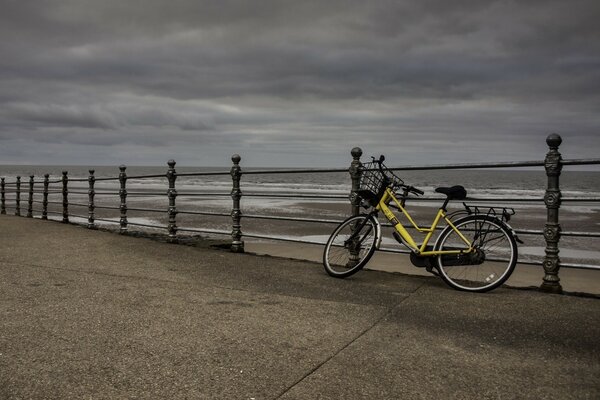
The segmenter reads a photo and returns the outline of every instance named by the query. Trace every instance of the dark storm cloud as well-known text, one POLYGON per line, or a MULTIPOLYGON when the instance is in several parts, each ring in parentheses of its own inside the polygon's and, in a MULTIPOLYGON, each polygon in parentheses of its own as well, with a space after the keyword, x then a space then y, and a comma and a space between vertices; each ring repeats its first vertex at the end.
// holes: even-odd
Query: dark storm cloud
POLYGON ((0 21, 0 162, 14 162, 14 146, 61 143, 64 149, 56 157, 68 157, 75 148, 103 160, 102 149, 132 144, 145 162, 162 162, 158 146, 185 157, 193 146, 227 160, 226 155, 238 151, 269 164, 269 153, 282 152, 293 154, 289 162, 301 163, 307 151, 339 157, 322 163, 345 161, 347 149, 340 149, 340 143, 363 146, 368 152, 390 151, 410 158, 422 147, 442 161, 459 161, 465 158, 465 141, 482 150, 482 160, 542 157, 545 135, 558 129, 583 157, 600 144, 596 134, 600 123, 600 45, 599 8, 594 1, 348 1, 142 1, 3 1, 0 21), (506 153, 485 154, 486 143, 506 146, 506 153))

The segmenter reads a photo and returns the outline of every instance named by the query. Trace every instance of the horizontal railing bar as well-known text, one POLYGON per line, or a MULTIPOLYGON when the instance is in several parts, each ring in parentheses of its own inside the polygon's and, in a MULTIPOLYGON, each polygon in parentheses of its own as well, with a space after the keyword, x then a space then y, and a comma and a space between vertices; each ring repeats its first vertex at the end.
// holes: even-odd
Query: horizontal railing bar
MULTIPOLYGON (((514 162, 486 163, 453 164, 414 166, 404 166, 389 168, 391 170, 405 171, 412 170, 429 170, 452 169, 502 168, 531 167, 544 166, 544 161, 518 161, 514 162)), ((272 174, 314 173, 327 173, 348 172, 348 169, 342 168, 337 168, 333 169, 301 169, 279 170, 244 170, 243 175, 272 174)), ((589 165, 600 164, 600 159, 576 159, 572 160, 562 160, 562 165, 589 165)), ((203 172, 199 173, 188 173, 178 174, 178 176, 196 176, 219 175, 229 175, 230 172, 203 172)))
POLYGON ((81 203, 69 202, 68 205, 71 206, 87 207, 90 205, 86 203, 86 204, 81 203))
POLYGON ((348 195, 343 196, 341 195, 318 195, 304 194, 306 195, 300 194, 282 194, 260 193, 243 193, 243 197, 255 197, 278 198, 306 198, 329 199, 341 199, 348 200, 348 195))
MULTIPOLYGON (((287 198, 293 198, 340 199, 346 200, 350 196, 346 195, 333 195, 311 194, 288 194, 266 193, 243 193, 243 197, 287 198)), ((493 202, 503 202, 522 203, 539 202, 543 203, 544 198, 513 198, 493 197, 487 198, 473 197, 469 197, 462 201, 473 201, 486 203, 493 202)), ((231 196, 231 193, 223 193, 219 192, 215 193, 185 193, 178 192, 178 197, 185 196, 198 196, 202 197, 219 196, 231 196)), ((600 198, 575 198, 567 197, 560 200, 564 202, 593 202, 600 201, 600 198)), ((420 198, 410 197, 407 201, 416 202, 443 202, 444 198, 435 197, 433 198, 420 198)), ((154 193, 149 194, 147 193, 144 195, 165 195, 162 193, 158 194, 154 193)), ((458 201, 451 201, 454 203, 458 201)))
POLYGON ((392 168, 388 167, 389 170, 398 171, 434 170, 457 169, 477 169, 500 168, 530 167, 544 166, 544 161, 517 161, 515 162, 485 163, 450 164, 442 165, 407 166, 394 167, 392 168))
MULTIPOLYGON (((392 168, 388 168, 391 170, 405 171, 410 170, 430 170, 451 169, 455 169, 502 168, 529 167, 543 166, 545 165, 544 161, 517 161, 515 162, 485 163, 459 164, 434 165, 416 166, 404 166, 392 168)), ((600 159, 583 159, 579 160, 575 159, 573 160, 563 160, 560 162, 564 165, 587 165, 600 164, 600 159)))
MULTIPOLYGON (((177 177, 192 176, 219 176, 228 175, 232 174, 229 171, 225 172, 199 172, 181 173, 177 173, 176 175, 177 177)), ((246 172, 243 173, 246 174, 246 172)))
POLYGON ((569 166, 570 165, 596 165, 600 164, 600 159, 570 159, 566 160, 561 160, 561 164, 569 166))
POLYGON ((115 224, 120 224, 120 221, 108 220, 109 219, 99 218, 94 218, 94 221, 100 221, 115 224))
POLYGON ((583 264, 573 263, 562 263, 561 261, 560 266, 562 268, 585 269, 590 270, 600 270, 600 266, 598 265, 583 264))
POLYGON ((51 204, 57 204, 61 205, 64 203, 57 201, 49 201, 46 203, 51 204))
MULTIPOLYGON (((271 220, 290 221, 305 222, 314 223, 337 224, 341 224, 342 220, 313 219, 309 218, 291 217, 284 217, 261 215, 250 215, 242 214, 242 218, 247 219, 262 219, 271 220)), ((228 215, 230 214, 225 214, 228 215)))
POLYGON ((581 237, 599 237, 600 239, 600 232, 572 232, 566 231, 562 232, 561 230, 560 235, 560 236, 564 236, 581 237))
MULTIPOLYGON (((420 166, 416 166, 412 165, 389 168, 391 170, 403 171, 416 170, 464 169, 510 168, 521 167, 533 167, 544 166, 544 161, 516 161, 512 162, 482 163, 424 165, 420 166)), ((274 170, 244 170, 243 175, 276 174, 319 173, 331 173, 348 172, 348 168, 328 168, 324 169, 296 169, 274 170)), ((600 159, 562 159, 561 164, 565 166, 578 165, 596 165, 600 164, 600 159)), ((190 176, 221 176, 230 175, 230 171, 220 171, 216 172, 196 172, 176 173, 179 177, 190 176)), ((128 179, 161 178, 166 178, 166 174, 154 174, 152 175, 140 175, 128 176, 128 179)), ((116 177, 96 177, 94 181, 115 180, 120 179, 116 177)), ((69 181, 87 181, 87 178, 70 178, 69 181)), ((62 180, 50 181, 55 184, 62 180)))
POLYGON ((286 174, 309 173, 307 174, 314 173, 334 173, 343 172, 348 173, 348 168, 334 168, 332 169, 300 169, 278 170, 243 170, 243 175, 250 175, 273 174, 286 174))
POLYGON ((514 232, 517 234, 530 235, 543 235, 543 231, 542 230, 538 230, 520 229, 514 229, 514 232))
MULTIPOLYGON (((127 176, 127 180, 139 180, 149 178, 167 178, 166 174, 156 174, 152 175, 141 175, 127 176)), ((175 174, 178 176, 181 174, 175 174)))
MULTIPOLYGON (((496 202, 513 203, 517 202, 518 203, 522 202, 526 203, 535 202, 542 202, 545 200, 542 198, 521 198, 491 197, 487 198, 477 197, 468 197, 463 200, 451 200, 450 203, 467 202, 476 202, 485 203, 496 202)), ((406 201, 415 202, 444 202, 445 198, 435 197, 423 198, 409 197, 406 201)))
POLYGON ((95 205, 94 208, 97 209, 117 210, 120 210, 120 207, 110 206, 101 206, 95 205))
POLYGON ((136 226, 149 227, 147 228, 159 229, 163 230, 164 229, 168 229, 168 226, 160 225, 153 225, 140 223, 134 222, 129 222, 128 220, 128 225, 136 226))
MULTIPOLYGON (((567 231, 561 231, 560 236, 581 237, 600 237, 600 232, 587 232, 567 231)), ((514 232, 518 234, 531 235, 542 235, 545 233, 541 230, 536 230, 518 229, 514 229, 514 232)))
POLYGON ((231 215, 230 213, 226 213, 208 212, 188 211, 179 211, 178 209, 177 214, 197 215, 215 216, 219 216, 230 217, 231 215))
POLYGON ((51 211, 49 210, 48 209, 47 214, 58 215, 63 215, 62 212, 51 211))
POLYGON ((232 193, 223 193, 219 192, 213 193, 198 193, 200 192, 192 193, 178 192, 178 197, 186 196, 190 197, 191 196, 200 196, 204 197, 215 196, 225 196, 230 197, 232 193))
MULTIPOLYGON (((130 211, 137 211, 150 212, 154 212, 167 213, 167 210, 161 209, 142 208, 127 207, 127 210, 130 211)), ((178 213, 180 213, 179 210, 178 213)))
POLYGON ((231 193, 219 192, 183 192, 177 191, 177 197, 186 196, 231 196, 231 193))
POLYGON ((561 202, 600 202, 600 197, 581 198, 573 197, 561 197, 561 202))
POLYGON ((325 242, 310 241, 306 240, 284 237, 268 235, 254 234, 250 234, 244 233, 243 236, 244 237, 273 240, 291 242, 310 244, 321 245, 325 245, 325 242))
POLYGON ((89 218, 87 215, 83 216, 84 215, 73 214, 69 213, 68 217, 70 218, 74 217, 75 218, 80 218, 86 220, 89 218))
POLYGON ((96 192, 95 190, 95 194, 96 196, 100 195, 102 196, 107 195, 111 195, 111 196, 113 195, 118 196, 119 194, 119 192, 96 192))
POLYGON ((128 190, 128 196, 165 196, 167 195, 167 191, 166 190, 163 192, 129 192, 128 190))
POLYGON ((191 228, 179 227, 178 226, 177 231, 194 232, 201 233, 216 234, 231 235, 231 231, 223 231, 207 229, 201 229, 191 228))
MULTIPOLYGON (((264 193, 244 193, 243 197, 281 198, 314 199, 335 199, 346 200, 349 196, 343 195, 302 194, 286 194, 264 193)), ((485 203, 494 202, 517 203, 543 202, 544 198, 503 198, 497 197, 487 198, 469 197, 464 200, 459 200, 485 203)), ((230 197, 231 193, 178 193, 179 197, 183 196, 216 197, 230 197)), ((600 202, 600 197, 579 198, 575 197, 563 197, 560 202, 600 202)), ((165 196, 167 192, 128 192, 128 196, 165 196)), ((411 202, 444 202, 443 198, 412 198, 406 199, 411 202)), ((95 191, 95 195, 119 195, 119 192, 103 192, 95 191)), ((88 191, 77 191, 69 190, 68 194, 88 195, 88 191)), ((47 194, 62 194, 62 190, 50 190, 47 194)), ((5 194, 12 194, 17 193, 17 190, 6 190, 5 194)), ((28 188, 23 187, 20 193, 24 194, 28 194, 28 188)), ((43 191, 35 191, 34 194, 42 195, 43 191)), ((450 201, 455 203, 460 201, 450 201)))
POLYGON ((117 177, 95 177, 94 180, 97 181, 106 181, 113 180, 118 181, 119 178, 117 177))

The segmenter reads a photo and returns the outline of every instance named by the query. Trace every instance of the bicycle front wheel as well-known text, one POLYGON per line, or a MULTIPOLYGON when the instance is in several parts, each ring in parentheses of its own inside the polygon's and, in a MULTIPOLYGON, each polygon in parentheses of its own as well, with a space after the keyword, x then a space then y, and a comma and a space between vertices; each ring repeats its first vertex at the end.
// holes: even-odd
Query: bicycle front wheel
POLYGON ((377 224, 371 216, 362 213, 361 215, 350 217, 339 225, 330 236, 325 247, 323 257, 323 264, 325 269, 328 274, 334 277, 343 278, 352 275, 364 267, 367 263, 375 251, 377 236, 377 224))
MULTIPOLYGON (((444 255, 438 256, 438 269, 443 280, 450 286, 459 290, 478 292, 485 292, 501 286, 511 275, 515 267, 518 255, 516 242, 510 229, 503 222, 496 218, 482 215, 472 215, 457 220, 454 224, 461 234, 472 243, 474 251, 466 254, 444 255)), ((466 247, 465 243, 455 230, 448 226, 442 231, 435 245, 435 250, 460 250, 466 247)))

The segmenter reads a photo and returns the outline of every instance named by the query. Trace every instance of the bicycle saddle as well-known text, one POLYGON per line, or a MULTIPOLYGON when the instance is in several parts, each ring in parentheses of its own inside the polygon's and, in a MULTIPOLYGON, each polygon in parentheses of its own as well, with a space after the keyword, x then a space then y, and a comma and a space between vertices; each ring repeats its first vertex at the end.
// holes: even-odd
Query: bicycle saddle
POLYGON ((463 200, 467 197, 467 193, 464 187, 459 185, 455 185, 457 186, 447 187, 440 187, 435 189, 435 191, 439 193, 444 194, 448 197, 449 200, 463 200))

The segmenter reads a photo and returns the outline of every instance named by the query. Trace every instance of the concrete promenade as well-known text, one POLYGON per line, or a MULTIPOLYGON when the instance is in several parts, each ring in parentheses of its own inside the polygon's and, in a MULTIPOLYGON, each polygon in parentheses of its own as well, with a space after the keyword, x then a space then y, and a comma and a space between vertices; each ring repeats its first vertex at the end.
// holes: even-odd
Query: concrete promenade
POLYGON ((170 244, 58 223, 1 215, 0 220, 0 400, 19 399, 596 399, 600 398, 600 298, 542 294, 532 290, 500 289, 488 294, 472 294, 453 291, 436 278, 365 271, 347 280, 329 278, 318 263, 244 254, 232 254, 224 250, 170 244))

